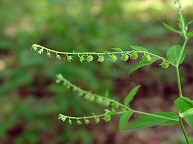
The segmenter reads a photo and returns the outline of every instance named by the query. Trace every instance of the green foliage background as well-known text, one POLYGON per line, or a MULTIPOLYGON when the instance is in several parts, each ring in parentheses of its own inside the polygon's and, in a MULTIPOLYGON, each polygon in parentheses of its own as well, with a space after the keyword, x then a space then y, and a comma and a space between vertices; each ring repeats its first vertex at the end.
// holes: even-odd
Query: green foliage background
MULTIPOLYGON (((120 47, 124 50, 128 49, 130 45, 142 45, 151 51, 161 55, 173 44, 181 40, 173 34, 169 32, 162 26, 161 21, 164 21, 175 24, 176 11, 175 6, 172 1, 156 0, 155 2, 136 0, 127 1, 114 0, 110 1, 96 0, 73 0, 69 1, 57 0, 40 0, 26 1, 20 0, 16 1, 8 0, 1 0, 0 3, 0 99, 0 143, 13 143, 20 144, 27 143, 31 144, 36 143, 45 143, 49 141, 60 144, 67 143, 81 143, 88 144, 92 143, 92 136, 89 127, 79 126, 78 129, 74 126, 70 126, 57 120, 58 113, 66 113, 80 115, 85 115, 91 112, 100 112, 100 107, 75 97, 74 94, 69 92, 62 87, 55 84, 55 75, 60 72, 69 80, 86 89, 90 89, 94 92, 104 95, 108 88, 110 96, 115 95, 114 91, 116 83, 116 79, 126 76, 130 67, 130 63, 118 62, 111 64, 107 62, 101 64, 95 63, 86 63, 81 64, 77 61, 70 64, 64 60, 59 62, 54 59, 49 59, 45 56, 40 56, 30 50, 31 44, 36 43, 55 50, 66 51, 101 51, 110 50, 114 47, 120 47), (76 135, 72 134, 76 132, 76 135)), ((188 1, 184 2, 186 19, 191 19, 192 16, 191 9, 193 2, 188 1)), ((158 78, 159 82, 164 82, 164 74, 158 78)), ((168 74, 173 78, 172 74, 168 74)))

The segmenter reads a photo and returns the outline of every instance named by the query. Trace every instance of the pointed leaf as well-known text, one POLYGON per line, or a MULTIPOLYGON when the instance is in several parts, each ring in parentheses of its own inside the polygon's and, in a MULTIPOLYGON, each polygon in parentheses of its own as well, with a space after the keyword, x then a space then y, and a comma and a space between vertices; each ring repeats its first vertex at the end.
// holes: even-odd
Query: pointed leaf
POLYGON ((114 50, 118 52, 122 52, 122 49, 118 48, 111 48, 114 50))
POLYGON ((150 116, 151 115, 146 115, 142 117, 135 122, 128 126, 127 129, 128 130, 133 130, 137 129, 146 128, 159 125, 164 126, 170 126, 174 125, 179 122, 179 118, 175 113, 167 112, 160 112, 158 113, 153 114, 150 116))
POLYGON ((136 94, 138 90, 140 87, 140 85, 139 85, 135 87, 134 87, 129 93, 125 99, 124 101, 124 105, 129 106, 130 106, 130 103, 136 94))
POLYGON ((161 23, 168 29, 175 33, 179 33, 181 32, 177 30, 170 25, 167 24, 163 22, 161 23))
POLYGON ((186 25, 187 26, 193 23, 193 20, 189 21, 186 25))
POLYGON ((135 65, 129 72, 128 74, 130 74, 140 68, 146 65, 149 65, 153 63, 160 58, 154 57, 150 57, 152 58, 148 61, 146 61, 142 60, 135 65))
POLYGON ((190 126, 193 130, 193 115, 190 114, 189 116, 188 113, 190 113, 192 111, 193 107, 193 101, 186 97, 180 97, 182 98, 178 98, 175 102, 177 110, 180 112, 185 120, 190 126))
POLYGON ((177 110, 181 113, 182 113, 188 110, 189 109, 193 108, 193 101, 185 97, 181 97, 177 99, 176 99, 175 103, 177 110))
POLYGON ((179 114, 182 118, 186 117, 193 116, 193 108, 191 108, 186 111, 179 114))
POLYGON ((140 51, 142 51, 147 52, 148 50, 143 47, 139 46, 130 46, 133 50, 140 51))
POLYGON ((190 40, 193 36, 193 32, 189 32, 188 34, 187 32, 187 36, 190 40))
POLYGON ((128 111, 130 112, 127 112, 123 114, 122 115, 120 119, 119 124, 120 131, 122 134, 125 129, 125 125, 126 126, 133 113, 133 111, 128 111))
MULTIPOLYGON (((180 45, 174 45, 176 46, 172 46, 172 47, 168 49, 167 54, 168 60, 174 64, 177 64, 179 58, 182 48, 182 46, 180 45)), ((185 57, 186 53, 185 49, 180 60, 179 64, 181 64, 183 61, 185 57)))

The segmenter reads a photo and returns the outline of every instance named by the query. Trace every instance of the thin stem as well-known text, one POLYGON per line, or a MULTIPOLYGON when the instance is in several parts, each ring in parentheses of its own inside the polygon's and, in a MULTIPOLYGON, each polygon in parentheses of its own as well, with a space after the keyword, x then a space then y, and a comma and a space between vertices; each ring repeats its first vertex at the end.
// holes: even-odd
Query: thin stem
POLYGON ((179 70, 179 66, 176 66, 176 70, 177 78, 178 85, 179 95, 181 97, 183 97, 181 83, 179 70))
POLYGON ((190 144, 190 141, 187 133, 183 124, 182 119, 180 116, 179 123, 180 125, 186 140, 187 144, 190 144))
POLYGON ((180 62, 181 58, 183 54, 188 41, 188 39, 185 39, 185 40, 182 47, 179 57, 177 61, 176 67, 177 66, 181 63, 180 62))
MULTIPOLYGON (((118 51, 114 52, 99 52, 101 53, 93 52, 62 52, 50 49, 36 44, 33 44, 32 48, 33 47, 40 48, 45 50, 51 52, 58 54, 67 55, 102 55, 117 54, 121 54, 125 53, 130 54, 134 52, 132 51, 134 51, 140 54, 144 54, 144 51, 138 51, 134 50, 128 51, 124 51, 116 52, 118 51)), ((169 61, 163 57, 157 55, 149 52, 145 52, 152 56, 165 61, 166 62, 167 62, 171 65, 175 67, 177 66, 173 63, 169 61)))
MULTIPOLYGON (((90 116, 76 117, 63 115, 66 116, 68 118, 72 119, 76 119, 74 120, 79 119, 90 119, 98 117, 103 117, 107 114, 109 113, 105 113, 103 114, 90 116)), ((121 112, 116 112, 116 115, 122 114, 127 112, 129 111, 119 111, 121 112)))

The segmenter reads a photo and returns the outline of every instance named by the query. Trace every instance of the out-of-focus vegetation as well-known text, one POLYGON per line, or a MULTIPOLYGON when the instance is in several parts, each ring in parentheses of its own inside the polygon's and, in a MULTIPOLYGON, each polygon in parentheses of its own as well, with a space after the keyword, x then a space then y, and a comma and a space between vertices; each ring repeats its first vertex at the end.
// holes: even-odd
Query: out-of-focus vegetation
MULTIPOLYGON (((129 48, 129 45, 142 45, 147 47, 150 51, 164 55, 165 50, 172 45, 179 42, 179 38, 169 32, 162 26, 161 21, 165 21, 175 25, 176 10, 173 2, 164 0, 133 0, 127 1, 113 0, 109 1, 99 0, 64 0, 40 0, 26 1, 20 0, 16 1, 8 0, 1 0, 0 3, 0 108, 0 143, 5 144, 17 144, 36 143, 45 144, 81 143, 88 144, 93 143, 94 132, 92 132, 94 125, 90 127, 76 127, 67 125, 58 121, 57 117, 59 113, 82 115, 88 114, 91 110, 94 112, 100 112, 100 107, 75 97, 61 86, 55 84, 55 75, 60 72, 69 80, 75 83, 85 89, 90 89, 94 92, 101 94, 105 94, 107 88, 111 96, 122 90, 122 87, 128 86, 125 81, 118 85, 122 78, 126 76, 131 63, 118 62, 113 65, 107 62, 102 64, 94 63, 81 63, 77 62, 69 63, 65 61, 59 61, 38 55, 30 50, 31 44, 36 43, 54 49, 62 51, 100 51, 109 50, 114 47, 120 47, 125 50, 129 48)), ((191 9, 193 5, 193 1, 187 0, 182 3, 188 20, 192 18, 191 9)), ((164 82, 164 75, 157 80, 164 82)), ((176 77, 171 75, 171 79, 176 77)), ((136 79, 130 79, 131 82, 136 79)))

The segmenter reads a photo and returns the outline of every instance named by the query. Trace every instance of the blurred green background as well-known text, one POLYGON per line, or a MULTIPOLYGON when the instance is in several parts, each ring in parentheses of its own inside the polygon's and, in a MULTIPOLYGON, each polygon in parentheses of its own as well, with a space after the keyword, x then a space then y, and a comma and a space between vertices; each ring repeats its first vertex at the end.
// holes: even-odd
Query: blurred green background
MULTIPOLYGON (((106 144, 155 144, 182 143, 183 137, 178 126, 170 128, 160 127, 133 132, 129 132, 122 135, 119 132, 118 122, 119 118, 115 117, 111 122, 107 123, 103 122, 86 126, 69 125, 57 119, 59 113, 76 116, 89 115, 93 112, 98 113, 102 113, 103 107, 80 99, 73 93, 67 90, 61 85, 55 84, 55 74, 62 73, 65 78, 84 89, 103 95, 108 90, 110 96, 123 101, 129 90, 138 84, 142 84, 142 88, 133 103, 134 108, 149 112, 164 111, 175 111, 174 101, 178 92, 173 69, 166 71, 159 68, 159 63, 141 69, 133 75, 128 77, 127 72, 135 62, 132 61, 124 62, 119 61, 113 64, 107 61, 103 63, 81 63, 77 61, 70 63, 63 60, 58 61, 53 58, 49 59, 44 55, 40 55, 30 49, 32 44, 35 43, 55 50, 66 51, 101 51, 110 50, 114 47, 119 47, 124 50, 128 50, 130 45, 142 45, 152 52, 164 56, 167 49, 171 46, 182 42, 181 38, 164 28, 161 22, 163 21, 177 27, 177 5, 175 5, 173 0, 66 0, 19 0, 15 1, 11 0, 0 0, 0 111, 0 143, 3 144, 106 144)), ((191 63, 193 54, 191 49, 192 41, 190 41, 186 60, 184 65, 181 70, 183 75, 184 93, 188 96, 193 99, 192 91, 193 81, 193 75, 189 73, 193 68, 191 63)), ((183 7, 187 22, 193 20, 193 15, 192 11, 193 5, 193 1, 189 0, 183 0, 183 7)), ((193 134, 190 129, 188 133, 193 134)))

